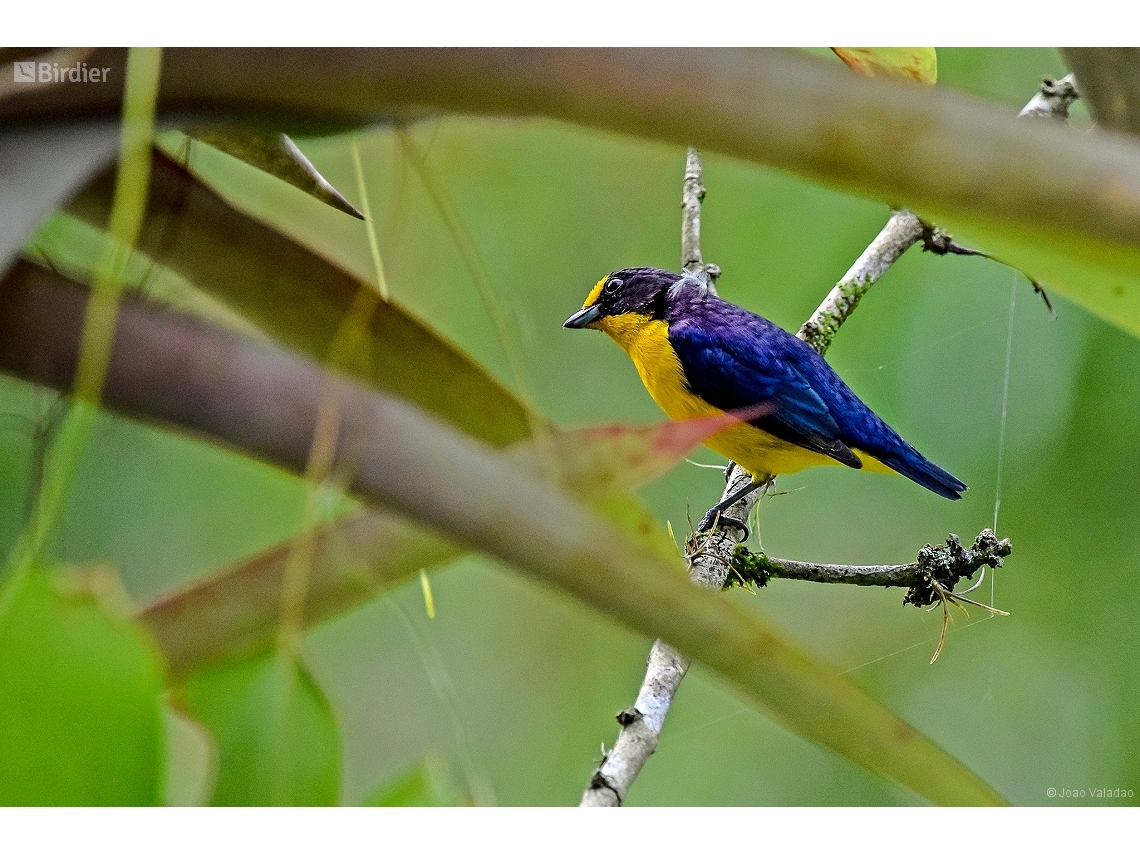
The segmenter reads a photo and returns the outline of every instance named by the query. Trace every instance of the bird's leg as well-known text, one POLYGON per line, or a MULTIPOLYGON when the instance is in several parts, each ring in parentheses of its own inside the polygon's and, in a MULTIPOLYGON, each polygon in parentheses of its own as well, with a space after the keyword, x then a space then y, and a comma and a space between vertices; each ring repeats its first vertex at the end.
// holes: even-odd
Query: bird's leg
POLYGON ((743 532, 743 540, 747 540, 750 531, 745 523, 729 517, 722 516, 723 512, 742 499, 762 486, 766 481, 754 479, 749 484, 711 508, 704 516, 698 526, 698 531, 703 532, 711 530, 715 526, 725 526, 737 528, 743 532))

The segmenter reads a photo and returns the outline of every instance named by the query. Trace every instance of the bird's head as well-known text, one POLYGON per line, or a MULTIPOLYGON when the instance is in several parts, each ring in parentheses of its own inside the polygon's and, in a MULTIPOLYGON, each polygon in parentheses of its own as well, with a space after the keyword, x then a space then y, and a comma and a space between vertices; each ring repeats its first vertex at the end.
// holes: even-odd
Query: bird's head
POLYGON ((590 328, 607 329, 606 320, 625 315, 634 315, 651 318, 660 317, 665 309, 670 289, 683 280, 683 275, 655 268, 627 268, 609 274, 601 279, 590 292, 581 309, 564 322, 564 327, 573 329, 590 328))

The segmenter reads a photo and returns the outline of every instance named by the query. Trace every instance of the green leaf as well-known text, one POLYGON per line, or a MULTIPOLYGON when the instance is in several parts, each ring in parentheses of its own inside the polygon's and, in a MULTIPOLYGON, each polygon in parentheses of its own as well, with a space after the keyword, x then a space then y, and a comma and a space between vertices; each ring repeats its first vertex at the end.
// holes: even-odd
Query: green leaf
POLYGON ((371 807, 443 807, 460 805, 468 801, 460 796, 461 789, 436 756, 429 756, 409 769, 381 785, 362 802, 362 806, 371 807))
MULTIPOLYGON (((236 312, 201 291, 183 277, 136 250, 130 254, 113 284, 119 291, 130 290, 177 311, 204 319, 218 326, 231 329, 253 338, 266 338, 263 332, 236 312)), ((79 281, 91 281, 98 271, 99 260, 107 256, 114 242, 104 230, 57 211, 49 215, 25 245, 25 254, 36 263, 42 263, 79 281)))
POLYGON ((886 77, 929 85, 935 85, 937 78, 937 60, 935 48, 929 47, 844 48, 831 48, 841 60, 856 72, 868 77, 886 77))
POLYGON ((319 200, 362 221, 365 217, 332 185, 324 178, 290 138, 285 133, 273 133, 240 126, 190 127, 184 131, 194 140, 211 146, 284 181, 298 188, 319 200))
POLYGON ((0 805, 153 805, 160 802, 163 734, 159 695, 164 689, 160 660, 152 644, 125 616, 121 603, 114 603, 117 581, 110 571, 102 568, 60 579, 40 569, 34 568, 3 585, 0 603, 0 805))
MULTIPOLYGON (((497 381, 459 349, 395 304, 381 301, 373 286, 237 210, 179 166, 157 152, 153 161, 148 215, 137 247, 237 313, 273 339, 320 362, 331 361, 344 372, 409 400, 486 442, 501 446, 529 436, 534 415, 497 381)), ((111 174, 106 172, 68 203, 68 212, 97 227, 106 222, 113 183, 111 174)))
POLYGON ((182 686, 182 696, 190 712, 210 730, 218 745, 218 770, 212 805, 336 805, 339 799, 341 760, 340 735, 327 700, 306 669, 289 654, 273 654, 200 672, 182 686))

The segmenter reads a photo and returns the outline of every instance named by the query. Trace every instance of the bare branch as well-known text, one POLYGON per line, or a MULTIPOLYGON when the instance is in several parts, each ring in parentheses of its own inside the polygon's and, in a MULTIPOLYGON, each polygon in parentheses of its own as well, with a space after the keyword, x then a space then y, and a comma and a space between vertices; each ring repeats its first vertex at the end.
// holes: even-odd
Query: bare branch
POLYGON ((703 261, 700 245, 700 220, 701 204, 706 192, 702 179, 702 165, 698 152, 690 147, 687 152, 685 172, 683 182, 682 208, 681 256, 683 270, 696 273, 703 269, 703 261))
MULTIPOLYGON (((950 254, 991 257, 986 253, 956 243, 947 232, 920 221, 918 217, 906 210, 896 210, 882 230, 842 278, 809 320, 801 327, 798 336, 822 355, 826 352, 836 332, 869 289, 904 252, 921 239, 924 250, 940 255, 950 254)), ((1039 91, 1018 115, 1025 117, 1050 116, 1063 120, 1068 118, 1068 107, 1078 97, 1073 74, 1058 81, 1046 78, 1039 91)), ((1052 314, 1052 307, 1041 285, 1031 279, 1034 289, 1041 294, 1052 314)))
POLYGON ((616 718, 622 729, 612 750, 606 753, 601 764, 593 775, 580 803, 581 807, 620 807, 633 783, 647 759, 655 750, 664 720, 678 687, 688 668, 689 661, 659 638, 652 647, 647 662, 646 675, 634 705, 618 714, 616 718))
MULTIPOLYGON (((690 663, 680 652, 659 639, 653 645, 647 661, 646 674, 634 705, 618 714, 617 719, 622 728, 616 742, 593 775, 579 805, 585 807, 620 807, 630 786, 656 747, 665 718, 673 698, 690 663)), ((686 553, 691 581, 702 588, 719 590, 725 587, 735 553, 744 534, 743 528, 718 526, 714 531, 694 534, 687 544, 686 553)), ((734 494, 751 481, 751 475, 733 462, 726 471, 726 485, 722 500, 734 494)), ((749 494, 726 510, 722 516, 744 523, 764 489, 749 494)))
POLYGON ((963 547, 958 537, 952 533, 944 546, 935 547, 928 544, 919 551, 915 562, 897 565, 851 565, 819 564, 771 557, 739 547, 733 557, 734 575, 729 577, 729 582, 750 583, 762 586, 771 578, 885 587, 911 587, 904 602, 928 606, 936 597, 929 583, 933 580, 949 591, 963 578, 970 578, 981 566, 1000 567, 1012 550, 1009 539, 998 540, 992 530, 985 528, 976 538, 972 548, 963 547))
POLYGON ((707 279, 708 290, 716 295, 715 281, 721 272, 717 265, 704 263, 700 246, 700 225, 701 205, 706 192, 702 178, 702 164, 699 153, 691 146, 687 151, 685 175, 683 181, 682 206, 681 254, 682 268, 687 272, 698 275, 704 274, 707 279))
MULTIPOLYGON (((738 545, 745 537, 746 530, 744 526, 755 504, 773 481, 748 494, 721 513, 718 524, 710 531, 693 533, 686 545, 686 555, 689 565, 690 579, 699 586, 713 590, 724 587, 731 569, 732 558, 738 545), (741 524, 727 526, 723 524, 725 520, 741 524)), ((752 475, 733 461, 725 472, 726 484, 721 500, 725 501, 751 483, 752 475)))
MULTIPOLYGON (((1064 122, 1069 118, 1068 110, 1072 103, 1080 97, 1073 73, 1059 80, 1044 78, 1039 90, 1019 113, 1019 118, 1051 118, 1064 122)), ((954 254, 968 256, 978 256, 1004 263, 985 252, 966 247, 955 242, 949 234, 934 226, 923 223, 923 249, 938 255, 954 254)), ((1057 319, 1057 314, 1047 293, 1038 281, 1021 271, 1027 277, 1035 292, 1040 295, 1052 318, 1057 319)))

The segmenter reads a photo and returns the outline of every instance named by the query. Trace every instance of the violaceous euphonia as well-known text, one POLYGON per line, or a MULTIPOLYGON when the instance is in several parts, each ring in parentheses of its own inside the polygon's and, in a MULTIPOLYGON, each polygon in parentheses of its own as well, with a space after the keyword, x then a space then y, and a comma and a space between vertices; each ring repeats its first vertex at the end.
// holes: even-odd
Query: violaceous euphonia
POLYGON ((680 420, 725 412, 754 411, 761 405, 762 416, 727 427, 706 440, 705 445, 739 464, 753 476, 752 485, 714 507, 700 524, 703 531, 712 526, 721 512, 768 479, 818 465, 841 464, 857 469, 899 473, 943 497, 958 500, 967 485, 921 455, 859 399, 819 354, 798 338, 764 318, 715 296, 700 277, 652 268, 628 268, 608 274, 594 286, 581 309, 565 321, 564 327, 601 329, 628 353, 653 400, 673 419, 680 420))

